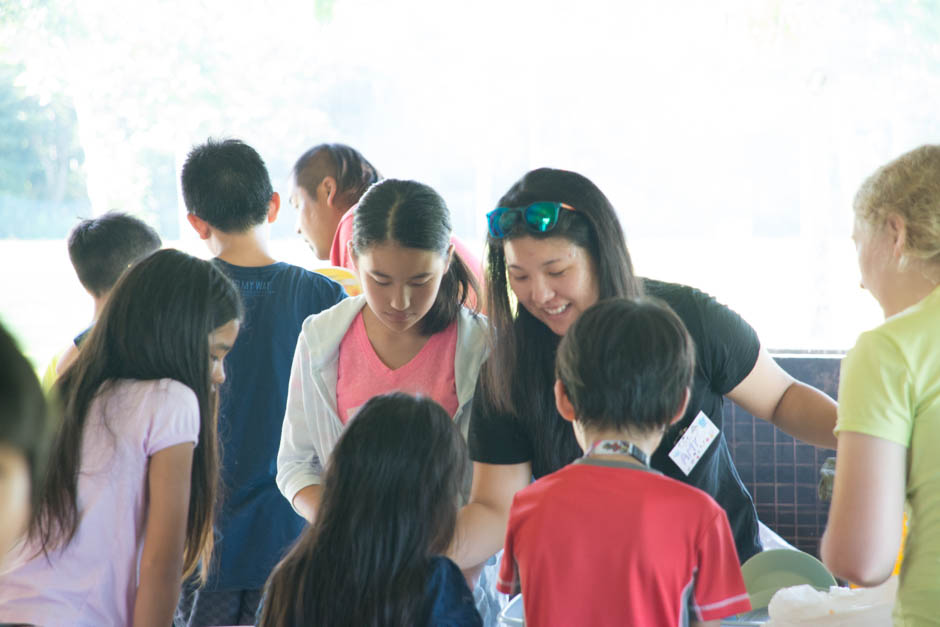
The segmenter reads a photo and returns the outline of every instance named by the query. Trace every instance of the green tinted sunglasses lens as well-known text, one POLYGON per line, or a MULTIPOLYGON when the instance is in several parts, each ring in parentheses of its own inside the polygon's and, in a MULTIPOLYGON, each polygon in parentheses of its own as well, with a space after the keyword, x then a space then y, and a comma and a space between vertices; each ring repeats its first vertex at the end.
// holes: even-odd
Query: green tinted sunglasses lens
POLYGON ((498 221, 499 237, 504 236, 515 224, 519 219, 518 211, 512 210, 504 210, 502 214, 499 217, 498 221))
POLYGON ((525 218, 526 222, 530 227, 539 232, 545 232, 552 229, 557 221, 560 205, 552 202, 538 202, 530 205, 525 209, 525 218))

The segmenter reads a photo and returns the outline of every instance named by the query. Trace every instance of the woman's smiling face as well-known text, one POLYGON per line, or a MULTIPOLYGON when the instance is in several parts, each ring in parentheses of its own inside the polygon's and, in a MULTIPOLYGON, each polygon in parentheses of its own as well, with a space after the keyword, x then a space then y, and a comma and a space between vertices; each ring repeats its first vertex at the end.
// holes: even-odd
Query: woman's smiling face
POLYGON ((510 285, 518 300, 528 311, 556 334, 562 336, 581 313, 598 301, 599 293, 596 274, 593 262, 588 251, 563 237, 534 238, 528 235, 504 241, 504 250, 510 285))

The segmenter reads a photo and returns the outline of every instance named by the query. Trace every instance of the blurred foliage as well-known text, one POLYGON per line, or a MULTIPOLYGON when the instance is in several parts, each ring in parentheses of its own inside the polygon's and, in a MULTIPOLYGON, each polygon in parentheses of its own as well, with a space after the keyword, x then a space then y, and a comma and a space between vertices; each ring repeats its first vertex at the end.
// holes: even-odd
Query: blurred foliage
POLYGON ((46 99, 27 94, 16 82, 23 69, 23 65, 0 65, 0 212, 5 217, 0 223, 0 237, 41 238, 64 237, 73 224, 76 215, 90 210, 83 173, 84 154, 78 140, 76 111, 66 95, 59 92, 46 99))

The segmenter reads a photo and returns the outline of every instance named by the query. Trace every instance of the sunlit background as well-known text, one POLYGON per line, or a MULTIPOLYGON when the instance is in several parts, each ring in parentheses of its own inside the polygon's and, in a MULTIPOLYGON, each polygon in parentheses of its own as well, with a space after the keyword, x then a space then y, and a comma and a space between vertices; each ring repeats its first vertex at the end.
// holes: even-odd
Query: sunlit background
MULTIPOLYGON (((483 215, 526 169, 547 165, 580 171, 599 184, 619 211, 638 273, 699 286, 744 315, 770 348, 785 350, 845 350, 881 317, 875 301, 860 289, 850 233, 852 196, 872 169, 918 144, 940 141, 940 2, 874 0, 782 1, 777 0, 616 2, 570 1, 325 0, 248 2, 0 1, 0 318, 15 331, 38 369, 89 322, 92 306, 69 265, 64 238, 78 219, 117 209, 137 214, 157 228, 168 245, 207 255, 184 219, 177 174, 189 148, 210 136, 243 138, 265 157, 276 189, 286 198, 289 167, 306 148, 323 141, 340 141, 356 147, 386 175, 418 179, 439 189, 453 211, 459 235, 481 250, 485 227, 483 215)), ((295 233, 295 213, 286 203, 272 232, 275 256, 310 268, 319 264, 295 233)))

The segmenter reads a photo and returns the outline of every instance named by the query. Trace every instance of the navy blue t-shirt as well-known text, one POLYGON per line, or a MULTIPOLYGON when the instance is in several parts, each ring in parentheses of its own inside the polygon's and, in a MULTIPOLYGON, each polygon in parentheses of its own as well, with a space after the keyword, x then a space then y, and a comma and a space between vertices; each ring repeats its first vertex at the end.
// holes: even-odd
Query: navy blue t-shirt
POLYGON ((339 284, 323 276, 293 265, 281 263, 260 267, 240 267, 215 259, 215 264, 233 280, 243 299, 245 313, 236 342, 224 362, 226 380, 222 387, 219 414, 219 431, 222 460, 222 507, 216 522, 220 538, 216 546, 216 561, 206 588, 213 590, 260 589, 273 568, 306 525, 306 521, 296 514, 275 485, 276 461, 285 410, 291 365, 303 321, 308 317, 332 306, 344 298, 345 293, 339 284))
POLYGON ((427 592, 430 605, 430 617, 428 627, 482 627, 482 620, 475 606, 473 596, 462 573, 454 562, 445 557, 437 556, 432 559, 431 572, 428 581, 427 592))

